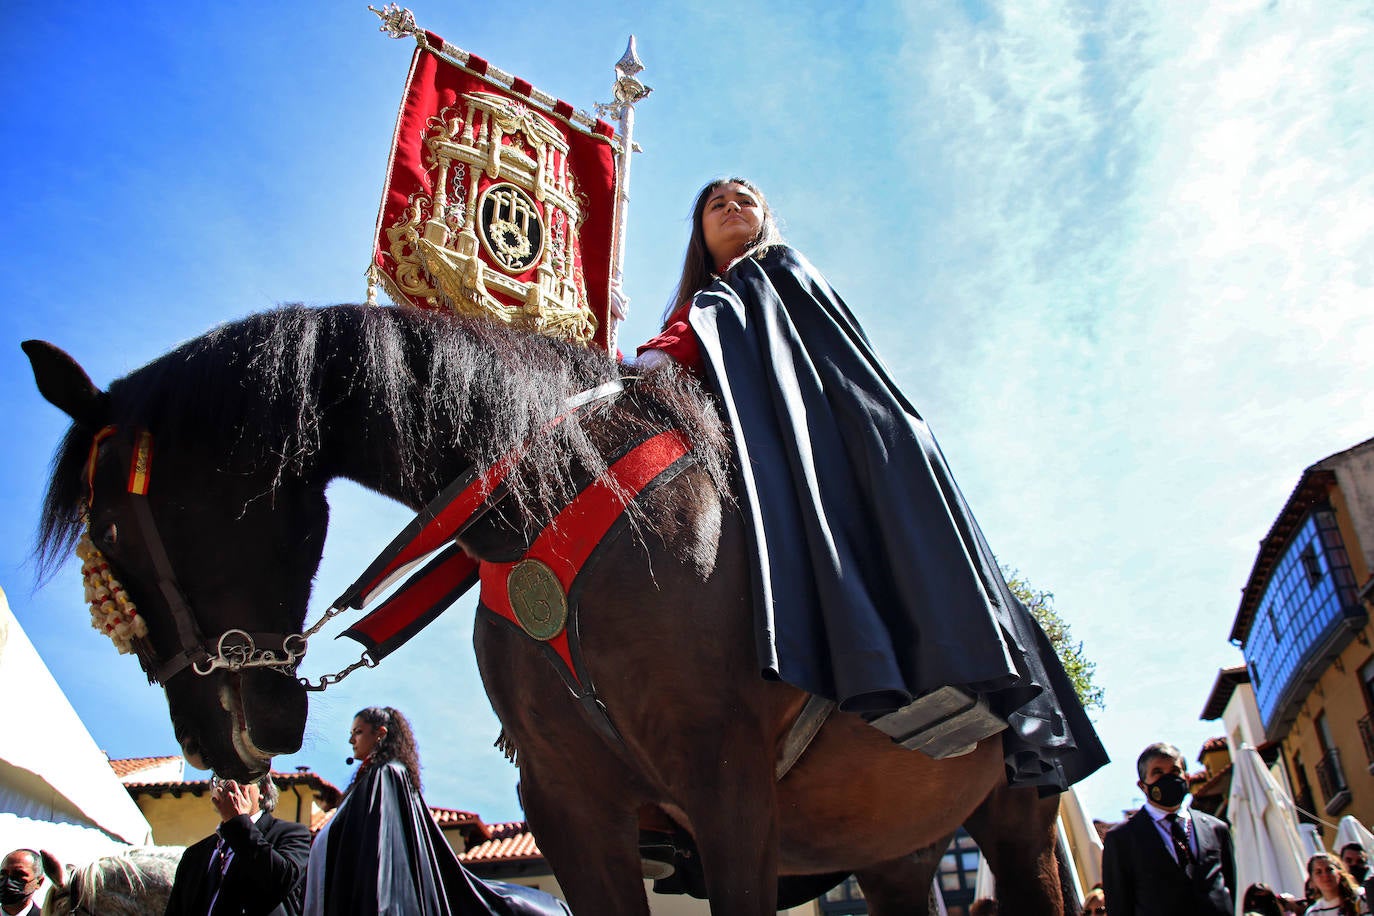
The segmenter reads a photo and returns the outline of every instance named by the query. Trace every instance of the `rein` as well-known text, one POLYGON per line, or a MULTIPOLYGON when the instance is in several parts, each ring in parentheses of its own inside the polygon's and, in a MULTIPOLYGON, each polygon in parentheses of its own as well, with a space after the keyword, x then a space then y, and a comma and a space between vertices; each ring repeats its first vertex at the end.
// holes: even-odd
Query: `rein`
MULTIPOLYGON (((145 634, 136 635, 130 642, 151 682, 163 684, 189 666, 197 675, 208 676, 217 670, 274 669, 293 677, 308 648, 309 641, 329 620, 349 609, 362 609, 372 598, 484 516, 504 496, 503 482, 526 450, 520 445, 486 469, 471 469, 429 503, 314 624, 299 634, 253 633, 232 627, 213 640, 206 639, 178 581, 146 498, 151 475, 152 437, 146 430, 138 432, 133 454, 120 442, 120 453, 130 469, 128 488, 135 518, 157 577, 157 587, 169 607, 177 632, 178 652, 161 661, 145 634)), ((445 602, 429 609, 420 627, 432 620, 475 582, 477 561, 465 556, 455 543, 416 577, 422 579, 442 564, 462 574, 460 585, 445 602)), ((620 380, 615 380, 567 397, 560 412, 534 435, 547 433, 582 407, 617 396, 624 389, 620 380)), ((381 657, 404 642, 404 637, 390 646, 369 648, 360 659, 335 674, 325 674, 315 685, 302 676, 297 681, 308 690, 321 691, 360 667, 375 667, 381 657)), ((93 438, 87 469, 88 486, 93 500, 95 468, 100 447, 116 430, 108 425, 93 438)), ((369 617, 383 612, 413 591, 409 582, 369 617)), ((121 609, 138 618, 133 603, 121 598, 121 609)), ((95 620, 99 601, 91 596, 90 574, 85 572, 95 620)), ((93 546, 89 547, 101 569, 108 567, 93 546)))

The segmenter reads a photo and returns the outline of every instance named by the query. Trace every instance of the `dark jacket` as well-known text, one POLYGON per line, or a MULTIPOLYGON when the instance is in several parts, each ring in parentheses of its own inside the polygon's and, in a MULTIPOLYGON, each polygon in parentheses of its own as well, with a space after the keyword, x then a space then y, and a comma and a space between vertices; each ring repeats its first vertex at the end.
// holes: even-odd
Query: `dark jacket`
POLYGON ((1233 916, 1235 895, 1235 870, 1233 845, 1229 827, 1215 817, 1196 811, 1190 811, 1197 844, 1197 862, 1186 870, 1178 865, 1145 807, 1126 822, 1110 830, 1104 838, 1103 885, 1109 914, 1116 916, 1233 916))
POLYGON ((166 911, 167 916, 299 916, 302 910, 303 878, 311 844, 310 831, 304 824, 276 819, 264 812, 255 824, 247 814, 223 822, 218 832, 187 848, 178 867, 166 911), (228 870, 225 874, 213 910, 208 909, 214 894, 210 872, 219 836, 223 836, 233 853, 228 870))

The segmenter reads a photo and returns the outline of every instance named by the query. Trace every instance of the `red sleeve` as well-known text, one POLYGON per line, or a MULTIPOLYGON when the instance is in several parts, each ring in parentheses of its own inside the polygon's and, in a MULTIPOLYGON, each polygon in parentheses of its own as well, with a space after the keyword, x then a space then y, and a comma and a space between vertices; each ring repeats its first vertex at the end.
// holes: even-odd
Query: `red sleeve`
POLYGON ((688 302, 675 311, 661 332, 637 348, 637 354, 641 355, 648 349, 662 350, 694 374, 701 375, 702 361, 699 342, 687 319, 692 303, 688 302))

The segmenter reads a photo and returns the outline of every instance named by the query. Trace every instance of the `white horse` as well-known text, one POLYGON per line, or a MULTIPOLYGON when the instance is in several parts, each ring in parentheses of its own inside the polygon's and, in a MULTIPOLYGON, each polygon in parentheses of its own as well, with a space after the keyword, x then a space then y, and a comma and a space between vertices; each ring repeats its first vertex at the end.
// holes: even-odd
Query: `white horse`
POLYGON ((184 847, 159 847, 133 847, 120 854, 100 858, 84 866, 62 866, 50 853, 42 852, 44 870, 52 885, 42 909, 43 916, 68 916, 72 914, 99 914, 103 916, 161 916, 165 911, 175 875, 184 847))

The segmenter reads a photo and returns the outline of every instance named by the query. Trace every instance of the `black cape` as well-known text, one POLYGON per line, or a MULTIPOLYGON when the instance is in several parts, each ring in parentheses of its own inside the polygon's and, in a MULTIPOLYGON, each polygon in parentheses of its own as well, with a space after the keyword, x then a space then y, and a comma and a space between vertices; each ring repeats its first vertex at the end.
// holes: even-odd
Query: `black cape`
POLYGON ((307 878, 306 916, 467 916, 471 914, 506 916, 571 916, 566 904, 550 895, 521 885, 484 881, 470 874, 458 861, 403 766, 393 761, 380 766, 365 766, 314 846, 307 878))
POLYGON ((842 709, 876 715, 943 686, 960 686, 987 697, 993 710, 1009 721, 1004 743, 1011 782, 1060 790, 1104 765, 1108 759, 1044 631, 1011 593, 927 425, 898 388, 845 304, 815 268, 793 249, 779 246, 736 264, 727 276, 697 295, 688 319, 701 344, 706 380, 718 395, 732 430, 741 502, 756 558, 754 582, 759 656, 763 673, 838 702, 842 709))

